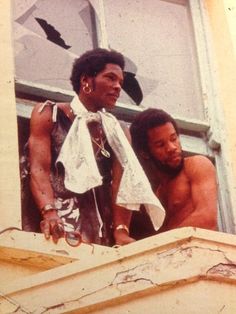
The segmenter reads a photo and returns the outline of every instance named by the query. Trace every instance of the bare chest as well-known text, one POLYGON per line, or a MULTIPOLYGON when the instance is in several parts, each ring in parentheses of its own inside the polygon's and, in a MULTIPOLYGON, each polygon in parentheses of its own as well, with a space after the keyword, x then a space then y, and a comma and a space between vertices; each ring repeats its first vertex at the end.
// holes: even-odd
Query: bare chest
POLYGON ((185 172, 181 172, 178 176, 173 179, 170 180, 164 184, 163 184, 158 188, 157 193, 167 212, 167 215, 175 215, 179 213, 188 207, 191 206, 192 202, 191 191, 191 186, 188 178, 185 172))

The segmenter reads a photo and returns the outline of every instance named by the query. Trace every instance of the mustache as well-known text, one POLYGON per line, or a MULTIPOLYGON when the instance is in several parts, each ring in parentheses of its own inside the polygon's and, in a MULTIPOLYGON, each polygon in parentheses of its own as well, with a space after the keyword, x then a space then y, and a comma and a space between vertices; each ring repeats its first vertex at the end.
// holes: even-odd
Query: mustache
POLYGON ((174 153, 168 156, 168 157, 165 161, 165 162, 169 162, 174 158, 182 157, 183 153, 182 155, 182 152, 178 152, 180 153, 174 153))
MULTIPOLYGON (((168 164, 164 163, 157 159, 152 156, 151 155, 151 159, 152 161, 159 171, 172 177, 174 177, 178 175, 183 168, 184 164, 184 157, 182 151, 181 153, 177 155, 181 157, 181 159, 179 165, 175 167, 169 166, 168 164)), ((176 157, 176 154, 175 155, 176 157)))

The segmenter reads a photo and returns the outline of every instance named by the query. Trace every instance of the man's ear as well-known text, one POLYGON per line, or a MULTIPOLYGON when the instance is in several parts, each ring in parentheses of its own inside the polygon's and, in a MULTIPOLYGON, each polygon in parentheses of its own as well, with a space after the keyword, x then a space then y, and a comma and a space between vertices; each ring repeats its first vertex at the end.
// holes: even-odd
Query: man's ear
POLYGON ((88 86, 92 91, 94 88, 94 77, 93 77, 86 75, 81 75, 80 80, 80 85, 83 86, 88 86))
POLYGON ((85 84, 88 83, 88 76, 86 75, 81 75, 80 80, 81 85, 83 86, 87 85, 85 84))

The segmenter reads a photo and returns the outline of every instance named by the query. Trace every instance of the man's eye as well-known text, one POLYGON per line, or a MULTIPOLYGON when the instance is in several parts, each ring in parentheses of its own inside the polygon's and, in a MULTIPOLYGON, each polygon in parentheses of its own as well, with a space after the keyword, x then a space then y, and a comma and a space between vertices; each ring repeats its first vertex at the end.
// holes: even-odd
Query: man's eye
POLYGON ((115 77, 110 75, 107 76, 107 77, 109 80, 114 81, 115 79, 115 77))
POLYGON ((160 148, 164 146, 164 144, 162 143, 156 143, 155 147, 156 146, 158 148, 160 148))

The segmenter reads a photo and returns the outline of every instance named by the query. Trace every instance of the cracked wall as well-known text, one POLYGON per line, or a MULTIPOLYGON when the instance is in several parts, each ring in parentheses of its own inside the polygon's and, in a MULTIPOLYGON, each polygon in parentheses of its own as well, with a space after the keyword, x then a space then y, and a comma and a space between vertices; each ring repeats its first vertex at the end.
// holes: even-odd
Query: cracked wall
MULTIPOLYGON (((18 314, 23 309, 29 312, 46 313, 58 313, 62 312, 103 314, 108 313, 121 314, 126 313, 139 314, 147 311, 154 314, 162 310, 166 313, 196 314, 203 313, 223 313, 232 314, 236 309, 235 291, 236 287, 236 251, 233 236, 211 231, 188 228, 184 228, 153 237, 116 249, 110 249, 98 259, 96 248, 86 256, 90 264, 77 261, 19 280, 1 288, 2 298, 0 302, 3 309, 9 307, 18 314), (229 239, 228 243, 220 242, 225 239, 229 239), (197 238, 197 234, 202 236, 197 238)), ((83 249, 88 249, 85 244, 80 252, 78 247, 78 256, 82 255, 83 249)))

